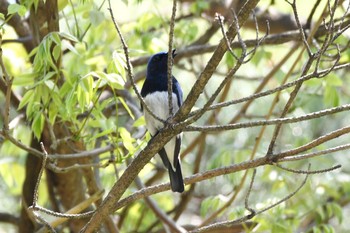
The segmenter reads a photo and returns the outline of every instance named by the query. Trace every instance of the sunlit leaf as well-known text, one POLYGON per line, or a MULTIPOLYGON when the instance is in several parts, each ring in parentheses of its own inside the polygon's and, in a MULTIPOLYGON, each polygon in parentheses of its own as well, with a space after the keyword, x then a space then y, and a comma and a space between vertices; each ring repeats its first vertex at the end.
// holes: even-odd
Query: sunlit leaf
POLYGON ((144 116, 139 117, 133 124, 133 127, 136 127, 145 126, 145 121, 144 116))
POLYGON ((129 115, 132 119, 135 119, 135 117, 130 109, 123 98, 119 97, 118 98, 118 99, 122 104, 124 108, 125 108, 129 115))
POLYGON ((77 43, 79 42, 78 38, 77 38, 74 36, 65 32, 60 32, 59 35, 63 38, 70 41, 77 43))
POLYGON ((130 153, 134 153, 135 149, 135 148, 133 144, 134 140, 131 136, 129 132, 123 127, 122 127, 118 128, 118 129, 120 136, 122 139, 123 144, 125 147, 129 152, 130 153))
POLYGON ((53 50, 52 53, 55 60, 55 61, 59 61, 58 60, 61 56, 61 47, 56 45, 53 50))
POLYGON ((45 117, 39 112, 38 112, 33 119, 32 128, 34 134, 37 139, 39 139, 41 138, 41 134, 43 130, 45 121, 45 117))
POLYGON ((22 109, 25 105, 27 105, 29 101, 31 101, 34 94, 34 90, 29 90, 24 94, 23 98, 22 98, 20 103, 18 109, 22 109))
POLYGON ((8 13, 9 15, 17 13, 21 16, 24 16, 27 10, 25 6, 17 4, 18 3, 13 3, 15 4, 10 4, 8 7, 8 13))

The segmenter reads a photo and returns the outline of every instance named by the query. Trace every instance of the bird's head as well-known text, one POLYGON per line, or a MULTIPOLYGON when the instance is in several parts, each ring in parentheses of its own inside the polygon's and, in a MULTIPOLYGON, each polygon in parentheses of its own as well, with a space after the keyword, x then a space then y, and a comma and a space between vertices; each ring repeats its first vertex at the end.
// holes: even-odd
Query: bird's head
MULTIPOLYGON (((147 69, 147 74, 150 74, 148 75, 153 76, 152 74, 167 73, 167 69, 168 53, 166 52, 161 52, 156 54, 155 54, 149 59, 147 69)), ((175 49, 172 52, 172 57, 174 58, 176 56, 175 49)))

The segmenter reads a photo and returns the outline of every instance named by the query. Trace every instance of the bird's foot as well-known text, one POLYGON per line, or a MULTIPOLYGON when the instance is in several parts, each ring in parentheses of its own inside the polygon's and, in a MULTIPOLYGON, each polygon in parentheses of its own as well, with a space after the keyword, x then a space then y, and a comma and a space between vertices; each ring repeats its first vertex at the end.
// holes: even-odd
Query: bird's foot
POLYGON ((169 116, 166 121, 166 125, 172 129, 174 129, 174 127, 176 123, 173 119, 173 116, 169 116))

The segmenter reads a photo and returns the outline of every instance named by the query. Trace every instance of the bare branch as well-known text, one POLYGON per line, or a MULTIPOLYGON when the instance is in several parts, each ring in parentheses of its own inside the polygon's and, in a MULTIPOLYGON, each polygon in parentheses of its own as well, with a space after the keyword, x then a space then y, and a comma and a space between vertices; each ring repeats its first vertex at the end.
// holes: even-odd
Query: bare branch
POLYGON ((90 157, 90 158, 98 156, 101 154, 111 151, 112 151, 117 147, 113 144, 108 144, 107 146, 98 148, 88 151, 83 151, 78 153, 68 154, 50 154, 49 157, 51 159, 66 159, 90 157))
POLYGON ((343 105, 341 106, 323 110, 316 112, 315 112, 301 116, 296 117, 276 118, 278 119, 265 120, 248 122, 231 124, 225 125, 220 125, 198 126, 188 126, 183 130, 186 131, 203 131, 208 132, 228 130, 232 130, 242 128, 246 128, 266 125, 270 125, 290 123, 294 123, 308 120, 322 117, 330 115, 336 113, 350 110, 350 104, 346 104, 348 105, 343 105))
POLYGON ((274 159, 276 158, 277 160, 282 158, 296 155, 300 153, 311 149, 326 142, 334 139, 340 136, 345 135, 350 133, 350 126, 347 126, 331 132, 322 136, 321 136, 306 144, 297 148, 293 149, 283 152, 271 155, 274 159))
POLYGON ((284 162, 293 161, 302 160, 314 157, 316 156, 328 154, 339 151, 346 150, 350 149, 350 143, 348 144, 342 145, 319 151, 295 156, 291 157, 288 157, 280 159, 279 162, 284 162))
POLYGON ((17 226, 19 225, 19 221, 20 221, 19 217, 17 217, 11 214, 5 213, 0 212, 0 222, 5 223, 9 223, 17 226))

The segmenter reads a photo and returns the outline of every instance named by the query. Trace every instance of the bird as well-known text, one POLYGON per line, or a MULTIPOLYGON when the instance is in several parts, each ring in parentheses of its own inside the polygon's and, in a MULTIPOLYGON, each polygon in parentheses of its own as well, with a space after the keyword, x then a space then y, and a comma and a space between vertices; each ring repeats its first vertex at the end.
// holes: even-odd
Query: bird
MULTIPOLYGON (((168 58, 168 52, 159 52, 150 57, 147 67, 146 78, 141 90, 141 95, 149 109, 151 111, 157 116, 165 121, 170 117, 169 111, 168 94, 168 76, 167 72, 168 68, 167 64, 168 58)), ((179 157, 182 138, 182 134, 178 134, 169 141, 158 153, 164 165, 168 170, 170 181, 172 191, 182 193, 184 190, 184 185, 181 168, 181 162, 179 157)), ((173 75, 172 77, 172 97, 173 113, 177 112, 183 102, 183 93, 179 83, 173 75)), ((164 126, 164 123, 156 119, 146 110, 143 110, 147 129, 153 138, 164 126)), ((170 55, 174 58, 176 55, 175 48, 170 55)))

